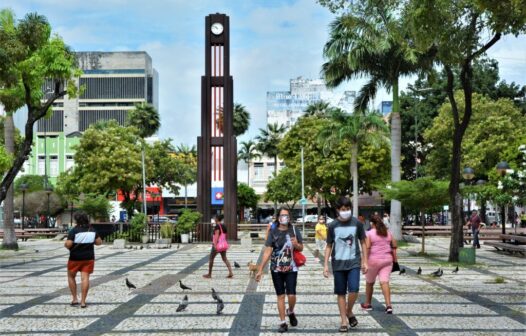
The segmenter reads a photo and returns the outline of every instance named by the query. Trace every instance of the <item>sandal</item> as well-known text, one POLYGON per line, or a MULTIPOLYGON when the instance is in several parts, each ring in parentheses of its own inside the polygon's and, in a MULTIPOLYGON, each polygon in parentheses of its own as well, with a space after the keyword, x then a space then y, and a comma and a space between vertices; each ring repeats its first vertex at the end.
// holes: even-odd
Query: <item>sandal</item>
POLYGON ((211 277, 211 275, 206 274, 202 276, 204 277, 202 278, 210 279, 211 277))
POLYGON ((231 274, 226 277, 227 278, 233 278, 234 276, 235 275, 231 274))
POLYGON ((85 304, 83 305, 81 305, 80 308, 87 308, 87 305, 85 304))
POLYGON ((354 328, 355 327, 358 325, 358 322, 355 316, 353 315, 354 316, 349 316, 348 319, 350 327, 354 328))
POLYGON ((79 302, 71 302, 70 305, 71 306, 73 307, 79 305, 79 302))
POLYGON ((340 325, 339 332, 347 332, 349 331, 349 327, 346 325, 342 325, 341 327, 340 325))

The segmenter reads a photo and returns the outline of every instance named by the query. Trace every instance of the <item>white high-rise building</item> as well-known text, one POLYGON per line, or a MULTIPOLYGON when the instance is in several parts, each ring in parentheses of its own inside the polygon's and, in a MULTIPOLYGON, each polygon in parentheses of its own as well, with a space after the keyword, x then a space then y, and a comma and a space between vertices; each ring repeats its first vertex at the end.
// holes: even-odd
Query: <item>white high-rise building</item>
POLYGON ((306 108, 310 105, 317 102, 322 101, 328 102, 331 106, 338 107, 350 113, 353 111, 353 105, 356 95, 355 91, 334 92, 333 90, 328 89, 322 79, 306 79, 300 77, 290 80, 290 91, 271 91, 267 92, 267 124, 277 123, 285 126, 289 128, 303 115, 306 108))

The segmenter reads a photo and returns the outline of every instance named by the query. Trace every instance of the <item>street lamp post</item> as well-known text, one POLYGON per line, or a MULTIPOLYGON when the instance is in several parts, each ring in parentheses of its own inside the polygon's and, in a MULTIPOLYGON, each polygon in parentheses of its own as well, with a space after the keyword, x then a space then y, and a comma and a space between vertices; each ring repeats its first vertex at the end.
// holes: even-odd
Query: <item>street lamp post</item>
MULTIPOLYGON (((505 176, 507 172, 510 168, 507 162, 506 161, 502 161, 497 164, 496 169, 502 178, 503 177, 505 176)), ((505 214, 505 206, 501 206, 501 210, 502 230, 502 234, 505 234, 505 225, 506 221, 505 214)), ((505 240, 502 241, 505 242, 505 240)))
POLYGON ((46 224, 46 228, 49 228, 49 224, 50 206, 50 194, 51 194, 53 190, 51 186, 47 186, 45 191, 47 195, 47 210, 45 224, 46 224))
POLYGON ((22 231, 24 229, 25 219, 25 193, 28 189, 28 184, 24 183, 20 185, 19 188, 22 192, 23 195, 22 200, 22 215, 21 213, 22 218, 21 223, 21 227, 22 231))
MULTIPOLYGON (((468 167, 464 168, 464 169, 462 174, 464 179, 466 180, 469 185, 475 176, 474 171, 472 168, 468 167)), ((470 194, 468 191, 468 214, 472 213, 471 212, 471 205, 470 194)))
MULTIPOLYGON (((480 212, 481 218, 484 223, 486 223, 486 210, 485 205, 486 207, 486 201, 485 199, 481 197, 480 200, 480 212)), ((475 184, 480 187, 486 184, 486 181, 482 179, 478 179, 475 184)))

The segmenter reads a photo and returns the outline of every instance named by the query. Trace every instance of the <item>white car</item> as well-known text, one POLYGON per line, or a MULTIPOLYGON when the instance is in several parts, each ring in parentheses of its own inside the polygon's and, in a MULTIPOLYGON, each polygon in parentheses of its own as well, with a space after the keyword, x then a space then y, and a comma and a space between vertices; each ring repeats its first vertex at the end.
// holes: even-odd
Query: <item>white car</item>
MULTIPOLYGON (((303 218, 305 218, 305 223, 317 223, 318 221, 318 215, 307 215, 303 218)), ((326 223, 328 224, 332 222, 333 220, 332 218, 328 217, 326 217, 326 223)), ((297 225, 298 224, 303 223, 303 219, 301 217, 296 220, 297 225)))

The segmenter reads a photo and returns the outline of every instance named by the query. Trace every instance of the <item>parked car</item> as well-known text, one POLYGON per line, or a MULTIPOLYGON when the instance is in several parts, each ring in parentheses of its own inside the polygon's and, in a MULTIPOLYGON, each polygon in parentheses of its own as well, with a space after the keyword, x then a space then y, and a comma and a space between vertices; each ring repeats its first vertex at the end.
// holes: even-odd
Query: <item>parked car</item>
MULTIPOLYGON (((305 218, 305 223, 317 223, 318 221, 318 215, 307 215, 303 218, 305 218)), ((333 219, 327 216, 326 219, 326 223, 328 224, 332 222, 333 220, 333 219)), ((303 221, 302 217, 301 217, 296 220, 297 225, 298 224, 303 223, 303 221)))

